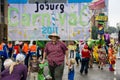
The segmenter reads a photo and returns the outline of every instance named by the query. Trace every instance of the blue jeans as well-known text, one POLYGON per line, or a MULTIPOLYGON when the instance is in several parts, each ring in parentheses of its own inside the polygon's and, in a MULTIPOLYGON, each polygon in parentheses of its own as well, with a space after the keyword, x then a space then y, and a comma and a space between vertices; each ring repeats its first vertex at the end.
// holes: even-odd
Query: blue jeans
POLYGON ((90 58, 83 58, 81 64, 80 74, 81 72, 82 74, 84 70, 86 75, 88 72, 89 59, 90 58))

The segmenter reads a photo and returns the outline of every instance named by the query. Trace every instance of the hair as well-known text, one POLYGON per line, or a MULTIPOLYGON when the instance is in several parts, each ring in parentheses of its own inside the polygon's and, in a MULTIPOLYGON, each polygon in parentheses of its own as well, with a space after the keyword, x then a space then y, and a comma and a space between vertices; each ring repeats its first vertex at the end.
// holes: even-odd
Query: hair
POLYGON ((13 63, 12 59, 6 59, 4 62, 4 64, 5 68, 11 67, 9 66, 13 63))
POLYGON ((23 62, 25 60, 25 56, 22 54, 18 54, 16 57, 16 61, 19 62, 23 62))
POLYGON ((70 64, 75 64, 75 59, 73 58, 70 59, 70 64))
POLYGON ((32 41, 34 42, 31 44, 36 45, 36 41, 32 41))
POLYGON ((11 74, 12 73, 15 66, 19 64, 18 62, 13 62, 9 68, 9 74, 11 74))

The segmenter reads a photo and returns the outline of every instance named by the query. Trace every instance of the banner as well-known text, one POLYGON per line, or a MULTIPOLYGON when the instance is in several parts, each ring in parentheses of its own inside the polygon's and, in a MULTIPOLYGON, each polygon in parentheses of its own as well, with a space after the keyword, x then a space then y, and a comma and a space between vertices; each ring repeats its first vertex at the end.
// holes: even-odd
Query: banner
POLYGON ((48 35, 54 32, 55 32, 60 36, 62 40, 85 40, 89 38, 90 36, 90 19, 92 15, 92 12, 89 10, 88 3, 77 3, 73 4, 69 3, 41 3, 37 2, 33 3, 25 3, 24 0, 23 1, 24 3, 22 4, 16 4, 10 3, 8 7, 8 39, 12 41, 17 40, 49 40, 48 37, 48 35))

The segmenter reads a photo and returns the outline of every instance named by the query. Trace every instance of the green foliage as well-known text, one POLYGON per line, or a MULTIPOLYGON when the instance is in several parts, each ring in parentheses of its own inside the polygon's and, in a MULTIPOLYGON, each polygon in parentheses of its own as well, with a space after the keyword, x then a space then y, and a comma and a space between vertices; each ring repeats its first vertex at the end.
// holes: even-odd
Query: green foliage
POLYGON ((117 28, 109 26, 108 28, 105 28, 105 32, 108 32, 109 34, 117 32, 117 28))

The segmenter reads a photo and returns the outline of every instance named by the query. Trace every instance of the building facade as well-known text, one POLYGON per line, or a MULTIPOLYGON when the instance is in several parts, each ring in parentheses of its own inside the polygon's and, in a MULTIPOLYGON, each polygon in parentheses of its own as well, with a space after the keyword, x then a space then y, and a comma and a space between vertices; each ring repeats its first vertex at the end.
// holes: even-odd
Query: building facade
POLYGON ((0 40, 4 39, 2 38, 7 38, 7 24, 8 22, 7 17, 8 13, 7 15, 8 7, 7 0, 0 0, 0 40))

